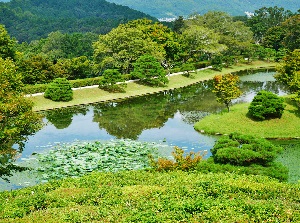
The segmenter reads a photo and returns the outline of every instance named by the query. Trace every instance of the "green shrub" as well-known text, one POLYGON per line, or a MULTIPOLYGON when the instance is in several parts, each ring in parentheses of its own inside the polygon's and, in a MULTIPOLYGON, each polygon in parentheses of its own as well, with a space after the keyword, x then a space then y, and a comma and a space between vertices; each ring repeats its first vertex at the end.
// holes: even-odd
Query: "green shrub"
POLYGON ((23 87, 23 93, 26 94, 32 94, 45 92, 48 86, 48 84, 36 84, 34 85, 27 85, 23 87))
POLYGON ((186 63, 181 66, 181 70, 183 73, 182 75, 186 77, 193 77, 192 73, 195 73, 195 66, 192 64, 188 64, 186 63))
POLYGON ((259 91, 252 101, 248 109, 248 113, 251 118, 258 120, 263 120, 273 118, 281 118, 282 115, 284 111, 285 105, 282 103, 284 103, 284 99, 279 97, 271 92, 265 91, 259 91))
POLYGON ((271 177, 279 180, 283 182, 287 181, 288 179, 288 169, 280 163, 276 162, 272 162, 267 165, 269 166, 264 166, 253 164, 249 166, 236 166, 228 164, 225 164, 215 163, 212 157, 207 160, 201 162, 197 164, 196 170, 202 173, 210 173, 208 172, 215 173, 236 173, 242 175, 242 174, 251 175, 259 175, 271 177))
POLYGON ((73 92, 71 84, 67 79, 63 78, 57 78, 49 85, 45 92, 44 97, 47 98, 48 98, 54 101, 68 101, 72 100, 73 96, 73 92))
POLYGON ((70 80, 70 84, 71 83, 73 88, 76 88, 88 86, 98 85, 99 81, 103 79, 103 78, 101 75, 100 77, 86 78, 84 79, 70 80))
POLYGON ((112 92, 124 92, 124 89, 127 85, 124 81, 123 75, 116 69, 106 69, 103 74, 103 78, 99 83, 99 88, 102 89, 112 92), (120 83, 118 85, 118 82, 123 82, 122 84, 120 83))
POLYGON ((272 161, 277 157, 278 153, 282 151, 282 148, 274 145, 270 142, 264 139, 235 133, 233 133, 227 136, 223 136, 220 140, 219 139, 211 150, 215 163, 228 164, 242 166, 248 166, 254 164, 265 166, 272 161))
POLYGON ((134 69, 131 73, 131 75, 135 78, 140 79, 141 82, 147 85, 154 86, 165 86, 169 81, 167 77, 166 76, 166 72, 160 63, 156 58, 151 55, 143 55, 133 64, 134 68, 134 69))
POLYGON ((223 63, 222 58, 221 56, 215 56, 211 61, 212 68, 217 71, 222 71, 223 67, 223 63))
POLYGON ((202 61, 200 62, 195 62, 194 65, 195 69, 199 69, 204 68, 210 66, 210 62, 208 61, 202 61))

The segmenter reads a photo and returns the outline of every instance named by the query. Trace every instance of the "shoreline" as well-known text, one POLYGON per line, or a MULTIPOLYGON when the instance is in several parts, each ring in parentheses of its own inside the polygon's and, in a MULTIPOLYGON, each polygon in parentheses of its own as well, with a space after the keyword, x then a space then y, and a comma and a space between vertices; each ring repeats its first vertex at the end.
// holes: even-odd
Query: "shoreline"
POLYGON ((98 88, 98 85, 84 87, 73 89, 74 97, 70 102, 55 102, 50 100, 43 97, 43 93, 34 94, 30 95, 25 95, 32 100, 34 104, 33 111, 43 111, 61 108, 71 107, 81 105, 85 105, 97 103, 102 103, 110 101, 114 101, 125 100, 129 98, 152 94, 158 93, 166 91, 185 87, 203 82, 212 79, 215 75, 220 74, 224 74, 243 70, 252 69, 256 69, 273 68, 278 63, 269 63, 261 61, 256 61, 249 64, 240 64, 233 66, 229 68, 225 68, 221 71, 217 71, 210 69, 211 67, 204 68, 198 69, 194 75, 194 78, 189 78, 182 76, 182 72, 174 73, 169 75, 169 85, 162 87, 150 87, 145 85, 141 85, 132 80, 128 81, 126 91, 125 93, 110 93, 105 91, 98 88))

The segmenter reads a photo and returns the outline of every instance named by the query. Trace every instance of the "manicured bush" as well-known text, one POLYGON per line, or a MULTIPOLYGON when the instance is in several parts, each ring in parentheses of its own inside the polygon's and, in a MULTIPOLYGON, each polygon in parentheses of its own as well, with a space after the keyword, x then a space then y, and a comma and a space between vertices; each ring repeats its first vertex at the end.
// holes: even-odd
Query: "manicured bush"
POLYGON ((44 97, 47 98, 48 98, 54 101, 68 101, 72 100, 73 96, 73 92, 72 87, 70 83, 67 79, 63 78, 57 78, 49 85, 45 92, 44 97))
POLYGON ((37 84, 33 85, 27 85, 22 88, 24 89, 22 89, 24 94, 32 94, 45 92, 48 86, 48 84, 37 84))
POLYGON ((157 86, 166 85, 169 81, 167 77, 166 76, 166 72, 158 60, 154 57, 150 55, 143 55, 133 64, 134 68, 133 72, 131 72, 131 75, 135 78, 139 78, 142 83, 153 86, 157 86))
POLYGON ((210 66, 210 62, 208 61, 202 61, 200 62, 195 62, 194 65, 196 69, 199 69, 204 68, 210 66))
POLYGON ((242 166, 248 166, 254 164, 265 166, 272 161, 277 157, 278 153, 282 151, 282 148, 274 145, 270 142, 266 140, 261 138, 257 138, 250 136, 234 133, 227 136, 223 136, 220 140, 216 142, 215 146, 211 150, 215 163, 228 164, 242 166))
POLYGON ((99 83, 99 88, 102 89, 112 92, 122 92, 126 91, 123 89, 128 86, 127 85, 124 81, 123 75, 116 69, 106 69, 103 74, 103 78, 99 83), (124 82, 122 83, 120 83, 120 82, 124 82), (118 81, 119 83, 118 85, 118 81))
POLYGON ((265 91, 259 91, 252 101, 248 109, 248 113, 251 118, 258 120, 262 120, 274 118, 281 118, 282 115, 284 111, 285 106, 284 103, 284 99, 271 92, 265 91))
POLYGON ((194 73, 195 73, 195 66, 192 64, 185 63, 185 65, 184 63, 181 67, 181 71, 184 73, 182 75, 186 77, 195 77, 191 74, 194 73))
POLYGON ((287 181, 288 179, 288 169, 280 163, 276 162, 272 162, 267 165, 269 166, 263 166, 255 164, 253 164, 249 166, 236 166, 228 164, 225 164, 215 163, 212 157, 209 158, 209 159, 198 163, 196 170, 202 173, 234 173, 242 175, 244 174, 249 175, 257 175, 268 176, 279 180, 283 182, 287 181))
POLYGON ((100 81, 104 78, 101 76, 97 77, 89 78, 82 79, 72 80, 70 80, 70 84, 71 83, 73 88, 76 88, 88 86, 98 85, 99 81, 100 81))

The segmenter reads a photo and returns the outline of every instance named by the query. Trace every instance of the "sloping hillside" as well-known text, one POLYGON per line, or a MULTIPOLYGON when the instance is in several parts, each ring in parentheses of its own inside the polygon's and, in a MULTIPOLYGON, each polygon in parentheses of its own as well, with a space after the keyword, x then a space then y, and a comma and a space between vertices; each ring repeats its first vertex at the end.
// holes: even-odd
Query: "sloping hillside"
POLYGON ((57 0, 49 0, 45 1, 41 0, 31 0, 25 1, 17 0, 13 0, 6 3, 0 3, 0 23, 5 25, 10 35, 17 38, 20 42, 29 41, 43 37, 46 37, 50 32, 58 30, 62 32, 83 32, 106 33, 121 23, 140 18, 145 18, 155 19, 141 12, 131 9, 126 6, 121 6, 114 3, 110 3, 104 0, 87 0, 83 1, 79 0, 65 0, 61 1, 57 0))
POLYGON ((245 11, 255 12, 255 10, 265 6, 268 7, 278 6, 279 7, 283 7, 292 11, 297 11, 300 7, 300 0, 213 0, 215 1, 207 0, 142 0, 144 1, 136 0, 107 0, 110 2, 114 2, 114 3, 128 6, 131 8, 144 12, 157 18, 172 17, 176 17, 180 15, 187 16, 193 13, 198 13, 203 14, 209 11, 223 11, 228 13, 232 15, 245 15, 245 11))

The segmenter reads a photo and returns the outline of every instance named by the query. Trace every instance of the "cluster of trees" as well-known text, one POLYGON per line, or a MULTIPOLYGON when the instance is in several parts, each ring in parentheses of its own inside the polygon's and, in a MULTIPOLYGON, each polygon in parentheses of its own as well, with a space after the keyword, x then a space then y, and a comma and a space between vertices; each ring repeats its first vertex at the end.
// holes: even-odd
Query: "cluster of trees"
POLYGON ((22 93, 22 76, 13 60, 16 56, 16 52, 14 50, 14 41, 9 36, 3 26, 0 26, 0 177, 4 178, 11 175, 13 171, 19 171, 25 169, 14 164, 13 163, 19 153, 23 150, 25 141, 27 140, 28 136, 34 133, 41 127, 41 121, 38 114, 32 111, 33 104, 24 97, 22 93))
MULTIPOLYGON (((138 78, 149 84, 155 85, 162 84, 167 84, 167 79, 164 79, 164 75, 170 72, 170 68, 185 71, 189 68, 201 68, 206 60, 216 69, 221 70, 223 66, 229 66, 248 57, 248 62, 255 58, 268 60, 273 59, 280 60, 288 53, 298 48, 300 39, 298 32, 300 25, 300 15, 277 7, 263 8, 255 11, 253 17, 238 19, 224 12, 209 12, 203 15, 194 15, 187 19, 180 17, 172 24, 172 29, 160 23, 147 19, 137 19, 118 26, 105 34, 97 34, 93 32, 86 32, 64 33, 60 31, 50 32, 46 38, 42 38, 29 42, 17 43, 15 38, 9 36, 5 27, 1 26, 0 33, 2 37, 1 50, 14 60, 18 70, 22 75, 22 82, 28 85, 49 83, 58 78, 65 78, 69 80, 81 79, 103 75, 106 69, 115 70, 121 74, 112 78, 108 75, 101 84, 105 87, 112 85, 123 80, 122 74, 131 74, 131 78, 138 78), (140 63, 140 57, 147 55, 155 65, 151 70, 140 63), (161 65, 168 71, 163 71, 161 65), (158 83, 152 83, 155 79, 158 83)), ((39 8, 33 8, 34 13, 40 13, 39 8)), ((46 13, 46 17, 51 16, 46 13)))
POLYGON ((107 33, 99 35, 95 32, 86 32, 64 33, 60 31, 50 32, 47 37, 34 40, 29 43, 25 42, 18 44, 15 39, 9 37, 5 28, 1 26, 1 35, 11 40, 9 44, 1 43, 1 48, 9 47, 11 55, 18 67, 19 71, 23 73, 23 84, 31 84, 49 83, 56 78, 65 78, 72 80, 102 75, 106 69, 116 69, 122 74, 129 74, 133 72, 134 64, 141 56, 148 55, 153 57, 166 68, 184 69, 185 64, 191 64, 196 68, 202 66, 201 62, 209 60, 215 69, 222 69, 222 66, 228 66, 245 58, 250 61, 255 58, 270 60, 272 58, 280 59, 288 52, 298 48, 300 38, 298 34, 300 23, 300 16, 282 8, 274 7, 256 10, 255 15, 245 21, 238 20, 224 12, 209 12, 203 15, 194 15, 185 20, 180 16, 172 25, 173 29, 148 19, 140 19, 121 24, 107 33))
MULTIPOLYGON (((63 33, 59 31, 49 33, 47 37, 27 43, 18 43, 15 38, 10 37, 5 27, 0 24, 0 51, 1 85, 0 136, 2 148, 10 148, 13 143, 18 143, 22 149, 22 142, 39 127, 38 117, 31 112, 32 105, 23 98, 21 90, 23 84, 30 84, 49 83, 58 78, 64 78, 70 80, 102 75, 107 76, 102 84, 106 87, 114 84, 123 79, 124 75, 130 74, 134 78, 138 78, 144 83, 152 85, 168 84, 165 69, 175 68, 179 69, 186 64, 190 64, 194 67, 200 66, 203 61, 209 61, 218 69, 222 69, 222 66, 228 66, 247 57, 249 62, 254 58, 282 58, 287 55, 285 61, 279 70, 278 80, 287 85, 292 93, 296 94, 296 100, 300 101, 299 73, 300 69, 299 61, 300 25, 300 15, 292 13, 281 8, 261 8, 250 18, 246 22, 238 20, 223 12, 210 12, 203 15, 195 15, 186 20, 180 17, 174 22, 173 29, 160 23, 145 19, 140 19, 121 24, 107 33, 98 35, 94 32, 63 33)), ((1 13, 9 11, 4 2, 1 7, 1 13)), ((11 5, 20 3, 11 0, 11 5)), ((47 21, 52 21, 49 17, 47 21)))
POLYGON ((64 33, 81 32, 79 33, 91 32, 99 34, 103 34, 108 32, 113 28, 117 26, 121 23, 125 23, 131 20, 142 18, 147 18, 155 20, 155 18, 125 6, 118 5, 102 0, 87 1, 75 0, 62 1, 54 0, 43 1, 41 0, 32 0, 26 1, 16 0, 12 0, 8 2, 0 2, 0 23, 5 25, 11 35, 15 37, 20 42, 28 42, 47 37, 48 34, 59 30, 64 33))

